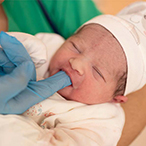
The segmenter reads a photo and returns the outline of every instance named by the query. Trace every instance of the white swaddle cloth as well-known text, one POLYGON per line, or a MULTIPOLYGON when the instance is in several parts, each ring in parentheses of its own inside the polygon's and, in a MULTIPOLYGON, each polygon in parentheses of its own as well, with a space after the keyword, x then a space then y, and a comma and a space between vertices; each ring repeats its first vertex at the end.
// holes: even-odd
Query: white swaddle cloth
MULTIPOLYGON (((22 115, 0 115, 0 146, 62 146, 116 146, 119 139, 121 135, 125 119, 123 110, 119 104, 109 103, 94 105, 88 105, 77 102, 67 100, 62 97, 57 93, 42 102, 35 105, 28 110, 22 115)), ((58 48, 64 41, 60 36, 52 34, 38 34, 37 37, 41 39, 43 48, 41 55, 41 48, 35 49, 30 47, 28 52, 32 52, 30 55, 34 57, 37 61, 46 59, 46 63, 41 66, 37 68, 37 73, 42 77, 47 73, 48 65, 49 61, 51 57, 49 52, 53 49, 52 56, 58 48), (50 56, 47 60, 44 52, 44 48, 48 51, 48 56, 50 56), (33 56, 33 53, 38 55, 37 50, 42 58, 37 58, 36 55, 33 56), (48 40, 57 41, 59 44, 52 43, 48 40), (47 41, 45 48, 43 43, 47 41), (44 69, 45 71, 41 70, 44 69)), ((30 40, 33 42, 34 41, 33 47, 38 48, 34 46, 40 41, 35 42, 34 40, 30 40)), ((25 41, 26 45, 22 42, 26 46, 27 42, 28 41, 25 41)))

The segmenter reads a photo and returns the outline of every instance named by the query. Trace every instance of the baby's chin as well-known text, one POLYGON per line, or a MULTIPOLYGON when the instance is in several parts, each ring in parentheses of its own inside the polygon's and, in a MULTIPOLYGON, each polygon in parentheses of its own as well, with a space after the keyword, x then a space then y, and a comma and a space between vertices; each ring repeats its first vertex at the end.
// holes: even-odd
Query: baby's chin
POLYGON ((72 89, 71 88, 73 87, 69 86, 67 87, 66 87, 56 92, 59 94, 63 97, 68 100, 70 100, 71 92, 72 89))
MULTIPOLYGON (((68 87, 70 86, 66 87, 62 89, 57 92, 59 94, 64 98, 67 100, 69 100, 77 102, 84 103, 84 101, 82 101, 82 99, 78 97, 76 91, 71 88, 73 87, 68 87), (79 101, 79 99, 80 99, 80 100, 79 101)), ((85 104, 86 104, 86 103, 85 102, 85 104)))

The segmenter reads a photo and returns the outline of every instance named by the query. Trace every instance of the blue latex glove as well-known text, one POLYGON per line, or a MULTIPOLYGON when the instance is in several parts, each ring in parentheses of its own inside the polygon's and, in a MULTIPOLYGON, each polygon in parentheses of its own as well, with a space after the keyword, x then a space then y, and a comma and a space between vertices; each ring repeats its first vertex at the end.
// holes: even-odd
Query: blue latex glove
POLYGON ((66 72, 61 71, 56 74, 55 75, 48 78, 47 79, 36 82, 36 77, 35 68, 33 63, 29 55, 21 43, 15 38, 10 36, 3 32, 1 32, 0 35, 0 44, 2 47, 2 49, 0 49, 0 113, 3 114, 21 114, 35 104, 47 98, 53 94, 57 91, 71 84, 70 78, 64 73, 66 72))

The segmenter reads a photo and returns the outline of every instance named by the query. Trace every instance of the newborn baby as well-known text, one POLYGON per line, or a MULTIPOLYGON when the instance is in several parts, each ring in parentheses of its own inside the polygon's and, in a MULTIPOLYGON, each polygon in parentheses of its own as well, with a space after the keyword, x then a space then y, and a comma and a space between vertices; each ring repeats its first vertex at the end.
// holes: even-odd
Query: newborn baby
POLYGON ((97 24, 88 24, 83 27, 75 34, 65 41, 65 42, 56 53, 53 57, 50 63, 49 69, 50 75, 54 75, 56 73, 61 70, 65 71, 70 77, 72 82, 72 86, 69 86, 63 89, 57 92, 67 99, 80 102, 87 104, 94 104, 108 102, 125 102, 127 97, 122 96, 124 92, 124 86, 126 83, 126 59, 122 48, 113 35, 108 31, 101 26, 97 24), (123 81, 119 82, 120 78, 125 74, 123 81), (120 90, 119 88, 120 85, 120 90))
POLYGON ((146 44, 145 45, 146 40, 145 36, 146 32, 145 25, 146 24, 145 17, 146 9, 142 8, 145 6, 146 8, 146 2, 137 2, 132 4, 124 9, 116 16, 108 15, 104 15, 98 16, 92 19, 83 25, 74 35, 67 39, 61 47, 57 51, 53 57, 48 68, 49 73, 50 71, 50 76, 56 73, 61 70, 65 71, 71 79, 72 85, 58 91, 58 93, 68 100, 72 100, 80 102, 87 104, 94 104, 108 102, 126 102, 128 97, 124 96, 139 89, 145 85, 146 75, 146 61, 145 56, 146 52, 145 48, 146 44))

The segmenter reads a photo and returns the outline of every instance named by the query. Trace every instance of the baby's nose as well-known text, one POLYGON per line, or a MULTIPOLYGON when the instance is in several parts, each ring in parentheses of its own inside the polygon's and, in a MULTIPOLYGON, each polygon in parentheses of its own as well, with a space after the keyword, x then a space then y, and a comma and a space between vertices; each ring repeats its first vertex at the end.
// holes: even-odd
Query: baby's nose
POLYGON ((84 75, 84 70, 83 63, 80 59, 76 58, 71 58, 69 61, 72 68, 72 69, 77 71, 79 75, 84 75))

